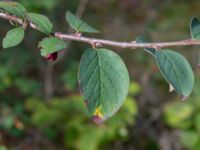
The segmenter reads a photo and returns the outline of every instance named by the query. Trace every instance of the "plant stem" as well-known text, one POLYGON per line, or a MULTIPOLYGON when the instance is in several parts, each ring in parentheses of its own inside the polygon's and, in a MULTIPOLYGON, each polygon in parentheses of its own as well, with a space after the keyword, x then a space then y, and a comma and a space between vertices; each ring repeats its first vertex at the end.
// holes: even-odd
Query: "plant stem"
MULTIPOLYGON (((56 32, 55 31, 54 36, 64 40, 75 41, 87 43, 94 46, 95 45, 108 46, 124 48, 129 48, 133 49, 138 48, 153 48, 158 49, 167 47, 184 46, 196 45, 200 45, 200 40, 189 39, 180 41, 167 42, 149 43, 136 43, 135 41, 129 42, 123 42, 108 40, 103 39, 93 38, 82 36, 77 36, 73 34, 65 34, 60 32, 56 32)), ((20 19, 14 16, 4 13, 0 13, 0 18, 1 18, 18 23, 19 24, 23 25, 23 21, 20 19)), ((29 26, 34 29, 38 31, 38 27, 34 24, 30 22, 29 21, 29 26)))

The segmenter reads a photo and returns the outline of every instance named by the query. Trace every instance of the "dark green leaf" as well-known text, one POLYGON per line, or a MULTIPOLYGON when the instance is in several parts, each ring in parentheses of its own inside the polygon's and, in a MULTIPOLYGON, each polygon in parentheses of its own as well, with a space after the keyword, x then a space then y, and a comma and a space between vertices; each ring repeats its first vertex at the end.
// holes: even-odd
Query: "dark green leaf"
POLYGON ((28 20, 35 24, 39 29, 40 31, 45 33, 48 34, 52 32, 53 26, 53 25, 48 18, 48 17, 45 16, 40 14, 34 13, 28 13, 28 20))
POLYGON ((41 41, 38 46, 41 48, 41 55, 45 57, 49 54, 51 54, 58 51, 63 49, 66 48, 66 42, 62 40, 55 37, 48 37, 50 38, 46 38, 41 41))
POLYGON ((21 18, 25 18, 26 16, 27 11, 26 10, 24 7, 25 6, 23 6, 17 2, 13 2, 7 1, 9 2, 0 2, 0 9, 2 9, 9 13, 10 14, 17 16, 21 18))
POLYGON ((80 88, 82 92, 86 104, 89 112, 93 117, 94 121, 98 122, 103 121, 114 114, 119 108, 123 103, 126 97, 128 92, 129 82, 129 77, 127 69, 125 65, 119 56, 110 50, 101 48, 102 49, 88 49, 83 55, 80 63, 79 74, 79 78, 80 88))
POLYGON ((70 26, 71 27, 77 31, 77 32, 81 32, 96 33, 100 31, 98 31, 89 25, 85 22, 74 15, 70 12, 67 12, 66 15, 66 19, 70 26))
MULTIPOLYGON (((138 36, 136 39, 136 43, 149 43, 149 41, 145 38, 141 36, 138 36)), ((154 56, 155 56, 156 50, 157 49, 151 48, 144 48, 145 51, 153 55, 154 56)))
POLYGON ((17 27, 19 28, 15 28, 9 31, 8 32, 3 40, 3 48, 9 48, 17 45, 21 43, 24 37, 24 29, 21 27, 17 27))
POLYGON ((176 52, 174 52, 170 50, 162 50, 160 51, 156 51, 156 60, 162 74, 169 83, 170 84, 174 87, 175 91, 184 99, 188 97, 192 91, 194 86, 194 75, 191 67, 188 62, 183 56, 176 52))
POLYGON ((191 35, 193 39, 200 39, 200 24, 199 20, 195 17, 194 16, 191 20, 190 29, 191 35))

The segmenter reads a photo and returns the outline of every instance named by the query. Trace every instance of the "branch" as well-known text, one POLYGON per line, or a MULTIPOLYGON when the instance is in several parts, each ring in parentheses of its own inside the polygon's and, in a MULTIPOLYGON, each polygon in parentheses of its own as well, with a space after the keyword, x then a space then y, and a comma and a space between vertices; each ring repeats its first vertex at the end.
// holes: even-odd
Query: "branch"
MULTIPOLYGON (((65 34, 60 32, 56 32, 55 31, 54 36, 64 40, 76 41, 81 42, 87 43, 94 46, 108 46, 124 48, 129 48, 133 49, 138 48, 153 48, 158 49, 166 47, 185 46, 196 45, 200 45, 200 41, 198 40, 190 39, 179 41, 171 42, 145 43, 136 43, 135 41, 129 42, 123 42, 107 40, 95 38, 92 38, 83 36, 79 36, 72 34, 65 34)), ((4 13, 0 13, 0 18, 1 18, 23 25, 23 21, 20 19, 14 16, 4 13)), ((28 22, 29 26, 34 29, 37 30, 39 30, 37 26, 34 24, 30 22, 28 22)))

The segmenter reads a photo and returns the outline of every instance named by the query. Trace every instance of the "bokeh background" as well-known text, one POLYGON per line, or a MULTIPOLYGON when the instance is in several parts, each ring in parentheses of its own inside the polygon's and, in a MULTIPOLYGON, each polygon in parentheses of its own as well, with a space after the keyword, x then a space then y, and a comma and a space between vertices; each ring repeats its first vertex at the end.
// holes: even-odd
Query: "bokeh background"
MULTIPOLYGON (((26 37, 22 44, 16 47, 4 50, 0 47, 0 150, 200 150, 200 68, 198 68, 199 47, 195 46, 179 47, 174 47, 173 50, 182 53, 190 62, 195 73, 196 83, 193 92, 186 102, 181 101, 179 97, 174 93, 169 93, 169 86, 160 73, 153 58, 141 49, 136 49, 132 50, 128 49, 110 48, 121 56, 127 65, 130 74, 131 80, 129 92, 127 99, 119 112, 104 123, 99 125, 94 124, 89 117, 84 106, 83 100, 79 93, 77 81, 77 72, 80 59, 83 52, 91 45, 75 42, 68 42, 68 48, 59 53, 59 60, 53 63, 47 61, 41 57, 37 44, 45 35, 30 29, 26 31, 26 37)), ((73 34, 65 20, 65 14, 67 10, 71 11, 81 17, 96 28, 102 32, 97 35, 85 35, 88 36, 121 41, 133 41, 139 35, 143 35, 156 42, 182 40, 190 38, 189 24, 192 16, 196 16, 200 18, 200 0, 83 0, 19 0, 29 11, 46 14, 54 24, 55 31, 60 31, 73 34)), ((0 19, 0 39, 1 41, 11 26, 7 21, 0 19)))

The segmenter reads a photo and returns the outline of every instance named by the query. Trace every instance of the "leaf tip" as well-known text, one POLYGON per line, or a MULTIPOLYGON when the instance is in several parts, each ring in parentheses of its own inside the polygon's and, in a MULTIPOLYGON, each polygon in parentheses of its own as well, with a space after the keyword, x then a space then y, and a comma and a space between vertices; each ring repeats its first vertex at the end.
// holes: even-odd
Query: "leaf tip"
POLYGON ((92 117, 92 121, 96 123, 96 124, 100 124, 104 122, 105 120, 104 119, 99 117, 100 116, 95 115, 92 117))
MULTIPOLYGON (((99 107, 97 107, 95 111, 93 117, 92 115, 92 119, 95 123, 99 124, 104 122, 105 120, 104 116, 101 110, 101 109, 100 105, 99 107)), ((87 102, 87 101, 86 100, 86 102, 87 102)))
POLYGON ((181 97, 180 95, 181 100, 184 101, 189 97, 187 96, 182 95, 181 97))

